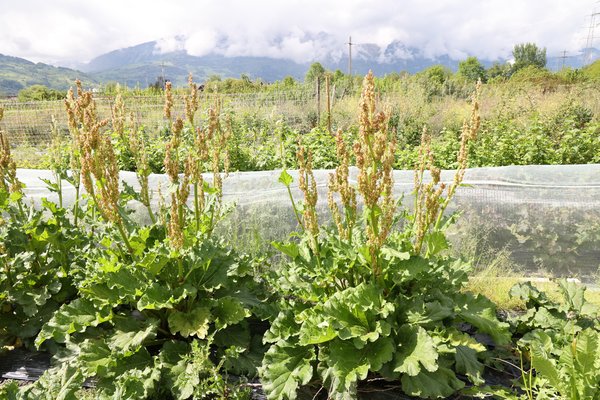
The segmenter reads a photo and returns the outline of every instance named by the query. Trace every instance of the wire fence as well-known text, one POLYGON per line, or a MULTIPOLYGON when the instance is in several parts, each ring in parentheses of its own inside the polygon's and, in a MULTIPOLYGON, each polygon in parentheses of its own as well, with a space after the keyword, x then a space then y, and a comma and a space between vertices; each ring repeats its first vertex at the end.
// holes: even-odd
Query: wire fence
MULTIPOLYGON (((222 112, 244 115, 259 115, 265 118, 282 119, 294 129, 302 127, 308 123, 307 119, 315 119, 320 112, 325 112, 326 98, 318 99, 318 95, 313 91, 290 91, 220 94, 201 93, 199 112, 204 112, 219 99, 222 112)), ((52 136, 52 123, 54 119, 58 131, 68 135, 68 123, 64 100, 24 102, 9 100, 0 103, 4 110, 4 117, 0 124, 13 146, 26 145, 35 146, 48 144, 52 136)), ((164 97, 158 96, 124 96, 126 112, 132 115, 138 125, 142 125, 148 130, 159 130, 164 128, 168 122, 164 117, 164 97)), ((115 97, 99 97, 95 97, 99 119, 111 119, 115 97)), ((173 115, 183 117, 185 113, 183 95, 174 104, 173 115)), ((332 102, 342 100, 343 94, 332 93, 332 102)))

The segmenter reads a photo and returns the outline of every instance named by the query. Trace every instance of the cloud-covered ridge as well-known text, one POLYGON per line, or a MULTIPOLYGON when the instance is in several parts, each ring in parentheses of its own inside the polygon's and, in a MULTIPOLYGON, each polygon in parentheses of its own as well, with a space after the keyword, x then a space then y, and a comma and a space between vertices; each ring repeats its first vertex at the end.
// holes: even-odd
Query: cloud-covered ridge
POLYGON ((411 48, 417 48, 426 58, 447 55, 457 60, 472 54, 490 60, 508 57, 514 44, 531 41, 548 48, 549 55, 566 50, 572 53, 584 47, 590 21, 585 18, 594 11, 595 0, 568 2, 561 0, 488 0, 481 2, 462 0, 427 2, 420 0, 290 0, 286 1, 256 0, 251 2, 240 0, 172 1, 112 0, 82 2, 75 0, 22 0, 5 3, 0 18, 0 52, 33 60, 61 64, 84 62, 108 51, 158 39, 157 52, 184 50, 191 55, 219 54, 226 56, 262 56, 291 59, 298 62, 308 62, 329 57, 334 59, 346 54, 348 35, 357 43, 357 54, 368 49, 367 44, 374 44, 379 48, 378 61, 413 57, 411 48))

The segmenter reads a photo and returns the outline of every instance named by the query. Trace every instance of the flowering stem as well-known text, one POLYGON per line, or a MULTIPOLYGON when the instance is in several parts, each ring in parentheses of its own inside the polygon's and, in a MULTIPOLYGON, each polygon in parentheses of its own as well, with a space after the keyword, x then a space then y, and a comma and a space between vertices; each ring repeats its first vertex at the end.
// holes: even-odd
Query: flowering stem
POLYGON ((78 224, 78 212, 79 208, 80 192, 80 186, 76 184, 75 189, 75 200, 73 208, 74 220, 74 224, 76 228, 78 224))
POLYGON ((194 182, 194 208, 195 212, 196 230, 197 234, 200 230, 200 213, 199 198, 198 193, 199 187, 198 182, 194 182))
POLYGON ((132 255, 134 251, 130 244, 129 239, 128 241, 128 236, 121 222, 119 222, 115 224, 117 227, 120 233, 128 251, 132 255))
POLYGON ((300 226, 301 226, 303 231, 305 231, 305 228, 302 222, 296 205, 293 196, 289 185, 286 185, 286 187, 289 197, 291 201, 293 210, 297 221, 300 226))
POLYGON ((152 223, 152 224, 156 224, 156 218, 149 203, 149 201, 147 205, 146 205, 149 215, 150 219, 152 223))

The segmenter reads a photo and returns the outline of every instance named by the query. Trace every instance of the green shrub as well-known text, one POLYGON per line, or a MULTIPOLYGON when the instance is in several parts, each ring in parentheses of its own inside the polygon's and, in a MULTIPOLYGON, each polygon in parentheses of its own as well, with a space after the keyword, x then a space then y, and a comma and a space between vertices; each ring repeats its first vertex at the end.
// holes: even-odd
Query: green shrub
POLYGON ((33 85, 19 91, 17 96, 19 101, 23 102, 34 101, 60 100, 66 98, 66 93, 58 90, 49 88, 43 85, 33 85))

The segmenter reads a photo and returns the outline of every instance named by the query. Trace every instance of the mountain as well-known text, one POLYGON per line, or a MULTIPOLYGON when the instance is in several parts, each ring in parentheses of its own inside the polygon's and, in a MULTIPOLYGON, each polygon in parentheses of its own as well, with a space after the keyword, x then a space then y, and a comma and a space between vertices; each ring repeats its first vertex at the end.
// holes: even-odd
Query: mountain
MULTIPOLYGON (((153 41, 123 49, 116 50, 102 55, 81 66, 82 70, 102 81, 115 81, 131 86, 139 85, 145 87, 156 81, 157 77, 164 76, 176 85, 186 84, 188 73, 192 73, 196 81, 202 81, 213 75, 224 77, 238 77, 243 74, 269 82, 282 79, 288 75, 301 80, 312 62, 298 63, 291 60, 265 57, 228 57, 218 54, 211 54, 203 56, 191 56, 184 50, 178 50, 162 53, 157 50, 157 42, 153 41)), ((395 42, 383 49, 374 44, 353 45, 352 70, 354 74, 366 74, 370 69, 377 75, 403 71, 414 73, 435 64, 440 64, 454 70, 458 67, 458 60, 454 60, 447 56, 433 58, 423 55, 418 49, 405 47, 400 42, 395 42)), ((347 54, 331 55, 319 60, 327 69, 348 71, 348 58, 347 54)), ((487 65, 491 65, 492 61, 483 61, 487 65)))
POLYGON ((198 82, 205 80, 212 75, 218 75, 222 77, 239 77, 242 73, 254 78, 261 78, 266 81, 279 80, 289 75, 300 79, 308 68, 310 64, 299 64, 289 60, 264 57, 226 57, 222 55, 214 54, 199 57, 189 55, 184 50, 179 50, 162 54, 156 51, 156 42, 148 42, 139 45, 123 49, 116 50, 97 57, 81 68, 102 81, 114 81, 131 86, 140 85, 144 87, 156 81, 157 77, 164 76, 176 85, 182 85, 186 83, 190 71, 198 82))
MULTIPOLYGON (((56 67, 41 63, 34 63, 24 59, 0 54, 0 96, 14 95, 24 87, 39 84, 61 90, 69 88, 77 77, 90 86, 116 82, 132 87, 146 87, 162 76, 170 80, 177 86, 185 85, 189 72, 193 74, 196 82, 201 82, 213 75, 236 78, 243 74, 269 82, 282 79, 287 76, 302 80, 311 63, 315 61, 321 62, 327 69, 348 72, 348 54, 341 50, 304 63, 299 63, 286 59, 247 56, 229 57, 214 53, 202 56, 192 56, 183 49, 183 42, 179 37, 179 42, 174 51, 164 52, 159 51, 159 44, 155 41, 113 51, 99 56, 87 63, 77 66, 82 71, 61 67, 56 67)), ((413 74, 437 63, 456 71, 459 61, 447 55, 431 57, 414 47, 408 47, 396 40, 384 48, 371 44, 353 44, 352 49, 352 74, 363 75, 370 70, 380 76, 388 73, 406 71, 413 74)), ((547 65, 551 70, 559 70, 562 66, 579 68, 600 57, 600 51, 596 49, 582 49, 578 54, 549 57, 547 65)), ((493 60, 480 60, 487 68, 493 64, 493 60)), ((318 37, 324 41, 332 39, 325 37, 318 37)))
POLYGON ((60 90, 67 90, 73 83, 76 79, 80 79, 90 86, 99 82, 94 78, 77 70, 61 67, 56 67, 41 63, 34 63, 25 59, 0 54, 0 96, 15 96, 22 88, 37 84, 43 85, 60 90))

